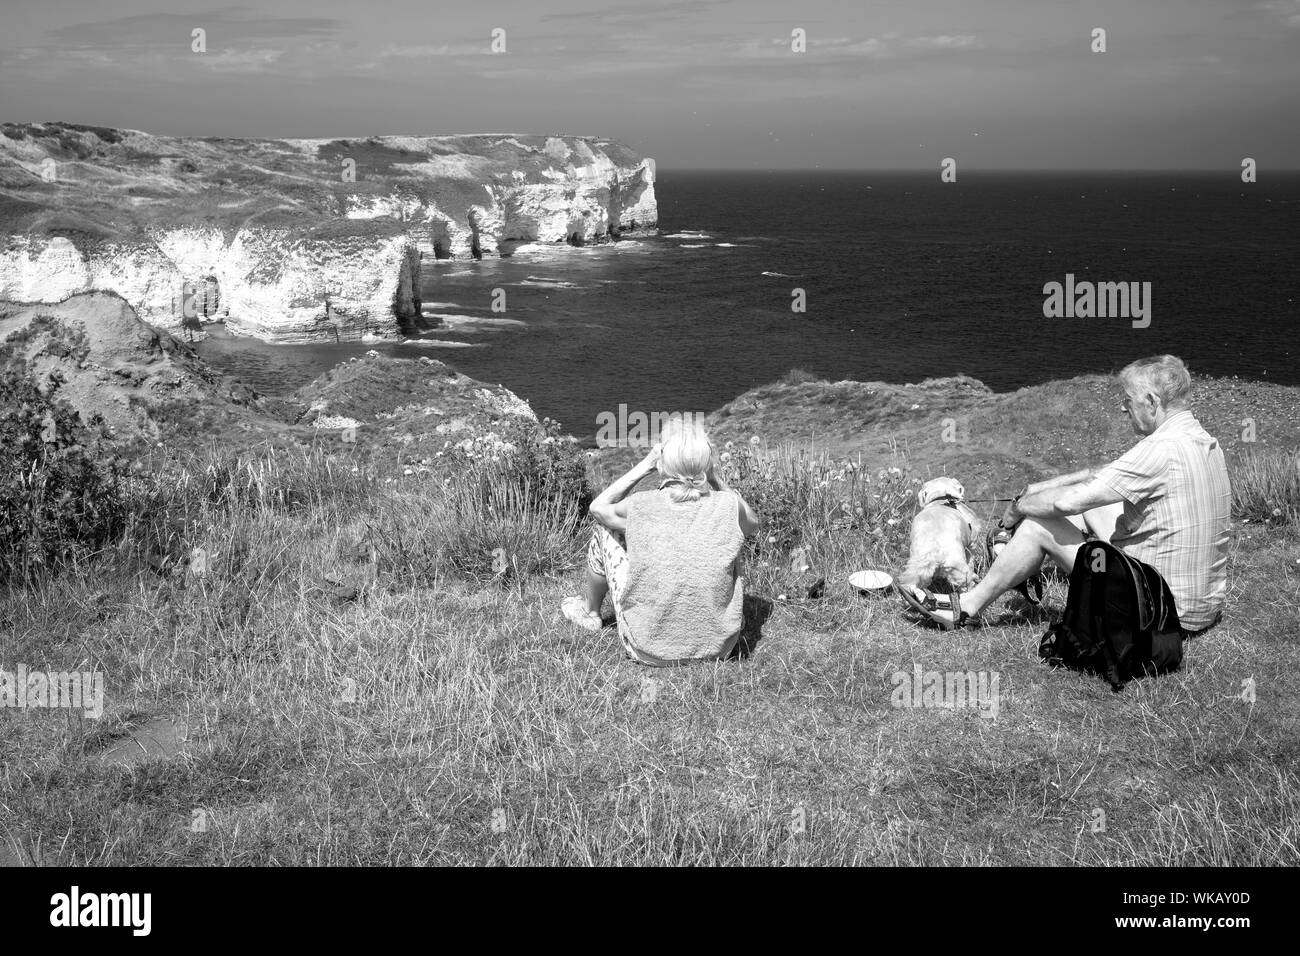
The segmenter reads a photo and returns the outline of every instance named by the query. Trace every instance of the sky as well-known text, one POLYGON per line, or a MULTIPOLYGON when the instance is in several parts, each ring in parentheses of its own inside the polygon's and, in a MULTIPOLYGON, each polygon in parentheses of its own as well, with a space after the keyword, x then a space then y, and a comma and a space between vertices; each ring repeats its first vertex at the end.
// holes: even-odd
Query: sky
POLYGON ((140 0, 4 0, 0 20, 0 121, 67 121, 186 136, 315 137, 491 132, 592 135, 622 141, 664 169, 935 169, 949 156, 963 169, 1236 169, 1247 155, 1265 169, 1300 169, 1300 0, 531 0, 527 2, 409 0, 261 0, 254 7, 140 0), (1095 28, 1105 29, 1105 52, 1093 51, 1095 28))

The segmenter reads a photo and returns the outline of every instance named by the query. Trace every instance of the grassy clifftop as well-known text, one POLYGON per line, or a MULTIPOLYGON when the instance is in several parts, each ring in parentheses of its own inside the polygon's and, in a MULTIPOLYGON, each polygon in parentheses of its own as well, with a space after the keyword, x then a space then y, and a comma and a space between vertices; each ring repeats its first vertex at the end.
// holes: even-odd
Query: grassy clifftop
MULTIPOLYGON (((968 377, 928 380, 916 385, 809 380, 796 372, 784 381, 749 390, 710 416, 710 427, 723 440, 759 435, 810 444, 838 456, 862 455, 873 460, 903 455, 917 468, 944 474, 984 460, 997 469, 1057 472, 1113 459, 1137 440, 1119 403, 1123 397, 1113 377, 1092 375, 999 393, 968 377)), ((1191 401, 1198 419, 1223 445, 1229 457, 1266 448, 1289 449, 1300 445, 1300 418, 1293 413, 1300 404, 1300 388, 1229 378, 1197 377, 1191 401)))
MULTIPOLYGON (((1197 414, 1229 447, 1236 506, 1225 623, 1189 643, 1182 671, 1112 693, 1102 680, 1045 669, 1035 651, 1049 618, 1012 598, 993 605, 981 627, 945 635, 914 623, 892 597, 855 594, 845 580, 852 570, 901 566, 918 482, 945 469, 976 489, 1098 460, 1130 443, 1107 381, 1090 377, 997 395, 966 378, 908 386, 792 380, 747 392, 712 417, 731 479, 757 507, 766 525, 747 550, 745 657, 727 662, 651 671, 625 660, 616 634, 575 632, 558 613, 582 569, 573 445, 532 425, 505 433, 507 395, 485 396, 446 368, 370 358, 336 368, 279 411, 279 445, 238 427, 223 433, 220 453, 168 467, 140 535, 33 585, 0 592, 0 667, 100 671, 106 679, 105 714, 98 721, 67 711, 0 709, 0 859, 68 864, 829 863, 1296 865, 1300 831, 1296 618, 1300 613, 1300 473, 1295 472, 1295 390, 1228 380, 1197 382, 1197 414), (897 697, 899 678, 997 676, 998 713, 897 697), (366 422, 351 444, 306 422, 324 414, 366 422), (1258 443, 1240 442, 1243 418, 1254 418, 1258 443), (150 562, 158 549, 185 559, 150 562), (485 427, 502 440, 477 443, 485 427)), ((587 460, 598 481, 636 453, 628 449, 587 460)), ((1053 579, 1047 603, 1059 609, 1065 588, 1053 579)))

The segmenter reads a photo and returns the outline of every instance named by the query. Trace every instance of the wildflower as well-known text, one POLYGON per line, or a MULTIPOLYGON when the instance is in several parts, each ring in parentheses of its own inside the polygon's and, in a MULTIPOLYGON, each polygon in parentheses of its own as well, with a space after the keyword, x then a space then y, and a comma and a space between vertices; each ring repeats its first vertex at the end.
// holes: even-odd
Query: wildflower
POLYGON ((759 436, 755 435, 751 437, 750 442, 751 446, 757 447, 761 442, 759 436))

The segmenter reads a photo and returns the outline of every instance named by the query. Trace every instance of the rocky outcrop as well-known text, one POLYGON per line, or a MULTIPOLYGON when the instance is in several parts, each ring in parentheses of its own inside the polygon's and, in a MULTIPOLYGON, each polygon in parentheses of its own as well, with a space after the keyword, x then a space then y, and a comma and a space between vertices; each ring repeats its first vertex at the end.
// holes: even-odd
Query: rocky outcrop
POLYGON ((0 304, 0 361, 15 356, 24 360, 42 390, 57 386, 59 396, 77 410, 85 422, 97 414, 121 434, 153 434, 150 410, 164 404, 180 401, 196 402, 214 410, 252 405, 257 399, 250 389, 211 370, 185 342, 140 320, 123 297, 109 291, 75 294, 59 304, 17 306, 0 304))
POLYGON ((149 323, 170 331, 223 320, 232 332, 278 342, 394 336, 420 316, 419 272, 422 259, 508 255, 523 242, 589 244, 655 229, 657 218, 652 165, 617 143, 592 138, 496 135, 373 138, 361 140, 193 140, 158 137, 135 131, 52 124, 0 125, 0 300, 47 304, 93 288, 116 291, 149 323))
POLYGON ((284 437, 286 427, 298 439, 353 426, 357 442, 370 448, 398 447, 430 456, 454 443, 502 433, 514 427, 542 428, 529 404, 507 388, 478 381, 432 358, 396 359, 371 351, 343 362, 285 397, 269 398, 214 370, 182 339, 142 321, 122 297, 112 292, 76 293, 58 304, 0 305, 0 366, 20 358, 42 392, 53 390, 88 422, 100 415, 119 438, 207 443, 220 435, 251 445, 261 438, 284 437))

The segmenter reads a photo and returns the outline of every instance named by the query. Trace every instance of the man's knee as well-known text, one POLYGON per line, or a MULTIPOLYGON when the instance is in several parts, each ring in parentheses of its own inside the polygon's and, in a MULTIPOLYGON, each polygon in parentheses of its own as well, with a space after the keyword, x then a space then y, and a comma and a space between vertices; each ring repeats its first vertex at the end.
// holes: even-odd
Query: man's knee
POLYGON ((1067 573, 1071 570, 1078 547, 1085 539, 1085 534, 1068 517, 1054 518, 1032 518, 1026 518, 1017 531, 1017 535, 1027 531, 1045 555, 1050 556, 1067 573))

